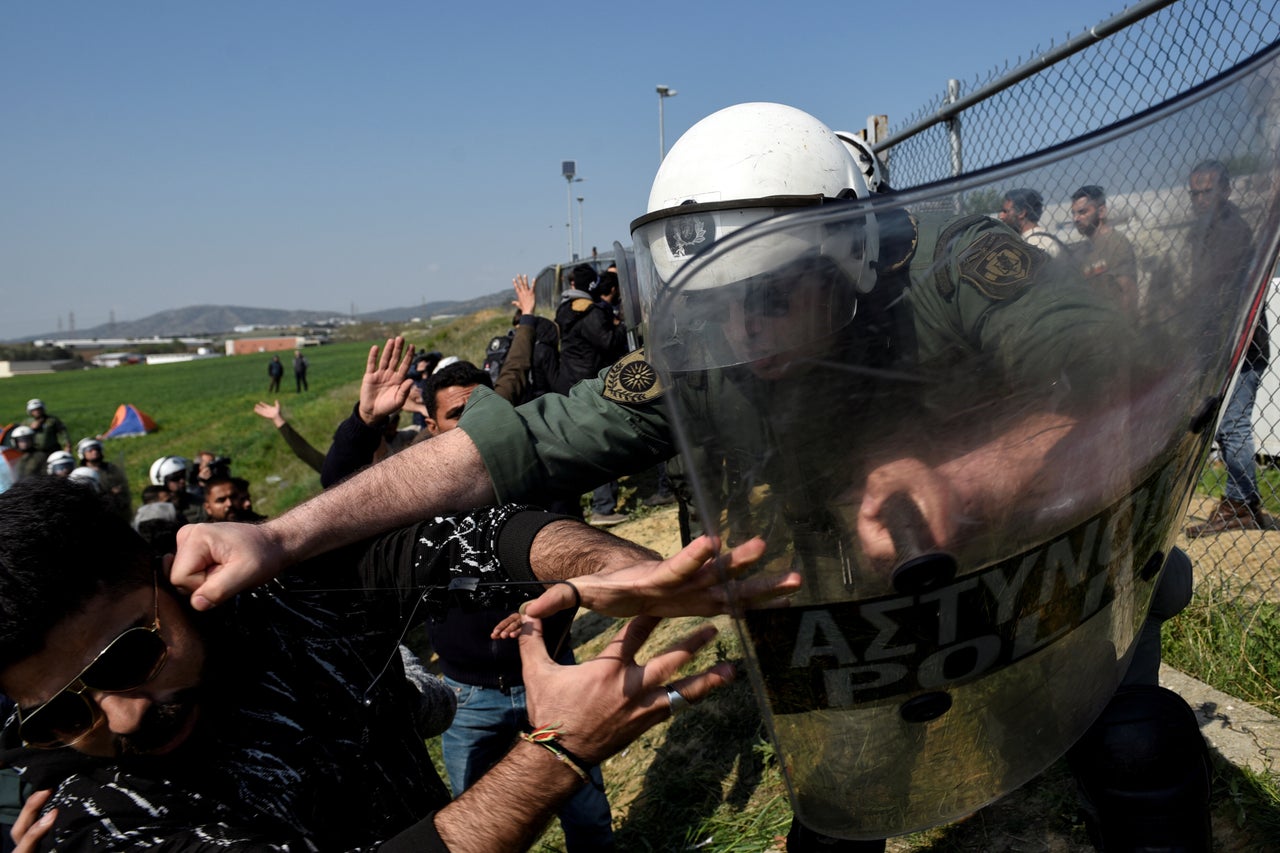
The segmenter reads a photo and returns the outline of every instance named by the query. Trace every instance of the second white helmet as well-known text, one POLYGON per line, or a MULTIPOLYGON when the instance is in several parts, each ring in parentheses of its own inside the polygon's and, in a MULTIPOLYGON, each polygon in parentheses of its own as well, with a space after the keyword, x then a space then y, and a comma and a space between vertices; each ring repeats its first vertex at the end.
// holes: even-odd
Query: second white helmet
POLYGON ((103 446, 99 439, 92 437, 84 437, 76 444, 76 454, 82 461, 87 450, 95 448, 102 452, 103 446))
POLYGON ((102 487, 100 476, 97 470, 91 467, 85 466, 81 466, 73 469, 68 476, 71 481, 76 482, 84 483, 88 485, 96 492, 101 493, 102 487))
POLYGON ((888 187, 883 163, 875 153, 870 144, 860 134, 848 131, 836 131, 837 137, 846 145, 854 159, 858 162, 870 191, 874 193, 885 191, 888 187))
POLYGON ((61 450, 51 453, 46 462, 46 473, 53 475, 65 475, 70 473, 76 466, 76 461, 72 454, 66 451, 61 450))
POLYGON ((157 486, 163 486, 169 477, 177 473, 186 473, 190 466, 189 460, 180 456, 163 456, 154 461, 149 472, 150 483, 157 486))

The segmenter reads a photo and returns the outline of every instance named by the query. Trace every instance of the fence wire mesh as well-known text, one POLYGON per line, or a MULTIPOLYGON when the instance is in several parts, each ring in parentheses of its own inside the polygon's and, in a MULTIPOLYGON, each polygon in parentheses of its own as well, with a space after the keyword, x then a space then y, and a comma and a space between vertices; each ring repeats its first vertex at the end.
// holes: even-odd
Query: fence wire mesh
MULTIPOLYGON (((1184 0, 1170 4, 1140 3, 1110 20, 1124 25, 1110 35, 1045 66, 1043 48, 951 92, 896 126, 877 148, 895 188, 906 189, 995 166, 1089 134, 1169 100, 1243 62, 1280 39, 1280 3, 1257 0, 1184 0), (991 92, 947 119, 932 123, 948 105, 986 91, 991 92)), ((1258 500, 1242 514, 1223 501, 1228 480, 1220 449, 1216 449, 1202 473, 1178 544, 1189 553, 1196 567, 1196 591, 1192 604, 1165 628, 1165 661, 1225 691, 1280 715, 1280 466, 1280 367, 1263 369, 1252 416, 1258 500)), ((1111 175, 1108 190, 1111 223, 1132 241, 1137 251, 1143 316, 1150 319, 1161 309, 1161 277, 1186 249, 1166 226, 1157 226, 1150 216, 1151 196, 1124 192, 1123 176, 1111 175)), ((1059 184, 1046 192, 1040 225, 1065 246, 1081 243, 1071 215, 1070 190, 1059 184)), ((1232 199, 1243 208, 1275 190, 1253 171, 1249 151, 1221 155, 1232 172, 1232 199)), ((964 212, 998 213, 1008 188, 968 195, 960 206, 964 212)), ((1136 159, 1200 157, 1195 139, 1187 139, 1181 152, 1173 139, 1161 151, 1134 152, 1136 159)), ((1280 328, 1280 278, 1273 278, 1265 310, 1272 329, 1280 328)), ((1096 183, 1088 174, 1080 174, 1078 184, 1096 183)), ((1170 201, 1163 198, 1157 206, 1167 211, 1170 201)), ((1277 133, 1264 134, 1274 147, 1277 133)))

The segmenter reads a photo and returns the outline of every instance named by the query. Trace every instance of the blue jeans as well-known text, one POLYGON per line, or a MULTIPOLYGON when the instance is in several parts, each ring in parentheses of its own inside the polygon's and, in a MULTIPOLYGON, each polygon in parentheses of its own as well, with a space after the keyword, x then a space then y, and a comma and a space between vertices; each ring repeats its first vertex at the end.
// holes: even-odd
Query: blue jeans
POLYGON ((1225 488, 1225 497, 1233 501, 1249 503, 1258 498, 1255 467, 1255 450, 1252 432, 1252 419, 1254 404, 1261 372, 1246 365, 1242 368, 1233 392, 1226 405, 1216 437, 1227 472, 1227 482, 1225 488))
MULTIPOLYGON (((464 684, 445 677, 445 682, 457 695, 457 711, 452 724, 442 735, 443 758, 454 796, 458 796, 504 756, 519 732, 528 725, 524 686, 511 687, 505 695, 501 690, 464 684)), ((590 772, 594 785, 584 785, 561 808, 558 815, 565 837, 566 850, 575 853, 611 849, 613 844, 610 806, 604 793, 602 777, 598 767, 593 767, 590 772)))
POLYGON ((592 513, 596 515, 606 515, 615 513, 619 488, 616 480, 601 485, 592 492, 591 507, 592 513))

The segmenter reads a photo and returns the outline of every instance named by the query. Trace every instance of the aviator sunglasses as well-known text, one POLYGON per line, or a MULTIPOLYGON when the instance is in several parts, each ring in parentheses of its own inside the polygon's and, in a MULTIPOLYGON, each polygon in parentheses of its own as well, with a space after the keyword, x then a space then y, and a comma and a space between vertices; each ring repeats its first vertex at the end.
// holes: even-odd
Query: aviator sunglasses
POLYGON ((88 692, 120 693, 138 688, 155 677, 167 661, 168 646, 162 637, 158 608, 158 581, 153 577, 153 623, 150 627, 135 626, 120 633, 70 682, 48 701, 28 711, 20 708, 18 712, 20 732, 25 746, 46 749, 72 746, 100 725, 105 716, 88 692))

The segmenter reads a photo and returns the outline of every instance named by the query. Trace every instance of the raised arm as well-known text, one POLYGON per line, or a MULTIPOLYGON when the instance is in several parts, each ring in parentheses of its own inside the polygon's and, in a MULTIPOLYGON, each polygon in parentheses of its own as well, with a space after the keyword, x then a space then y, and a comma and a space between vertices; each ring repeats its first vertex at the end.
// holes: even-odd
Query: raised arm
POLYGON ((510 347, 494 386, 495 393, 509 401, 522 399, 527 387, 529 370, 531 366, 537 318, 534 314, 535 306, 534 292, 525 275, 518 275, 512 280, 516 298, 513 303, 521 312, 520 320, 510 347))

